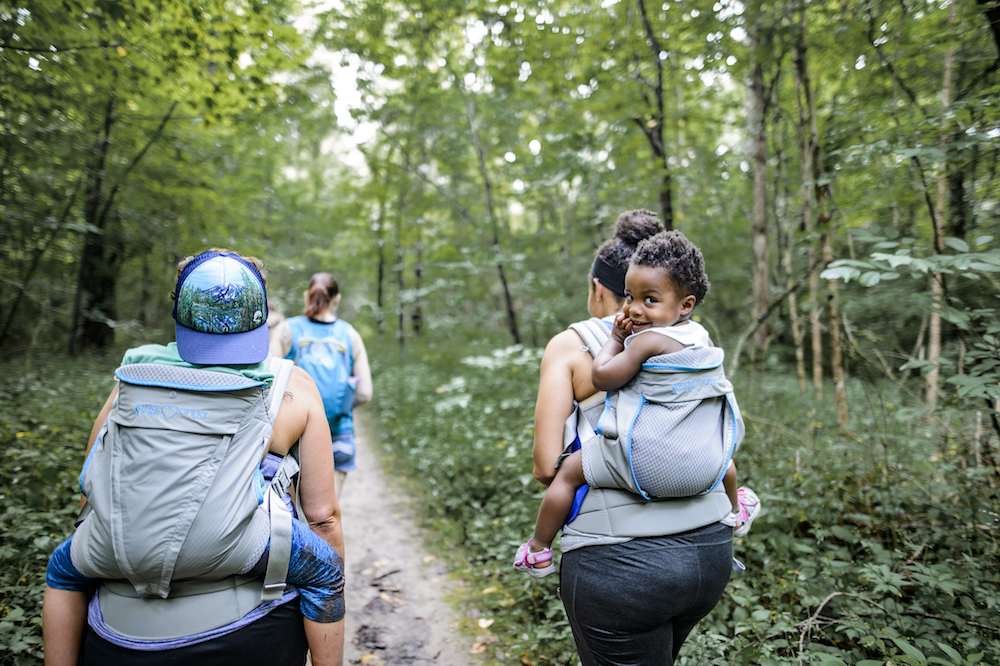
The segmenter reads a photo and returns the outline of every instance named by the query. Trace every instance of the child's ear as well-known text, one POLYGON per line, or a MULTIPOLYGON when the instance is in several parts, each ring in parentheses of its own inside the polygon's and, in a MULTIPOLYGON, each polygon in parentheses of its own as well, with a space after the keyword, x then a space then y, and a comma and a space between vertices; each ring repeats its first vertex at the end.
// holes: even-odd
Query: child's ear
POLYGON ((688 295, 681 300, 681 315, 687 315, 692 311, 696 304, 697 300, 694 295, 688 295))

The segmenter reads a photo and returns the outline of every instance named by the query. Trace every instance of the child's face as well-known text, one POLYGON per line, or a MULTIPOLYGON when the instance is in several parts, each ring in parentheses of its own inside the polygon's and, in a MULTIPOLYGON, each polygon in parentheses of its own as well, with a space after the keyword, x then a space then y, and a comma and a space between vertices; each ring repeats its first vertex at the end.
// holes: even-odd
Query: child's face
POLYGON ((630 266, 625 277, 626 300, 623 312, 633 322, 633 332, 637 333, 648 328, 671 326, 685 320, 693 309, 697 298, 693 295, 680 296, 675 285, 664 269, 648 266, 630 266))

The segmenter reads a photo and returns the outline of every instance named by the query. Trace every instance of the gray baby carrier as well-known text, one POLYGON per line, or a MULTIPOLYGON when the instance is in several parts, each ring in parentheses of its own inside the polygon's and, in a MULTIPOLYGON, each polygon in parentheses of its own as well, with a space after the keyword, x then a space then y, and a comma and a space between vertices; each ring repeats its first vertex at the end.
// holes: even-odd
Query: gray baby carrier
MULTIPOLYGON (((695 346, 667 355, 652 357, 645 362, 637 376, 617 391, 607 394, 603 411, 596 429, 598 436, 583 447, 583 469, 588 482, 592 487, 625 489, 649 499, 693 497, 711 492, 720 484, 734 453, 744 436, 744 424, 730 382, 726 379, 722 365, 724 354, 720 348, 695 346)), ((606 327, 599 321, 591 320, 571 326, 590 345, 607 339, 606 327)))
POLYGON ((87 577, 107 579, 99 594, 105 624, 121 635, 141 639, 163 639, 191 635, 235 621, 264 601, 282 598, 291 546, 291 515, 281 498, 298 468, 294 455, 287 455, 269 487, 258 468, 268 449, 273 423, 293 367, 290 361, 271 362, 275 377, 269 393, 262 382, 239 375, 185 367, 147 363, 122 366, 116 371, 119 393, 85 463, 80 480, 87 502, 71 545, 73 564, 87 577), (246 576, 271 541, 263 590, 260 579, 246 576))
MULTIPOLYGON (((722 519, 731 512, 731 503, 721 486, 717 486, 713 491, 690 498, 647 501, 631 491, 614 488, 589 488, 576 517, 562 528, 561 547, 564 553, 583 547, 621 543, 637 538, 676 534, 699 528, 722 519)), ((565 425, 564 442, 568 450, 574 440, 585 442, 595 437, 595 428, 605 407, 606 395, 600 392, 581 402, 574 402, 574 408, 565 425)), ((570 326, 585 342, 584 350, 595 356, 609 336, 611 330, 601 319, 593 318, 570 326)))

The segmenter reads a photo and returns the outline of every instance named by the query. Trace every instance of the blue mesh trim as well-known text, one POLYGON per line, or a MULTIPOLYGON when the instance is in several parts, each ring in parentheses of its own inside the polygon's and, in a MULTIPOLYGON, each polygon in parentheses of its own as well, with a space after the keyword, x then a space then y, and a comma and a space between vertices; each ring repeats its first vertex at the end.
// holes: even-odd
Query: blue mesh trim
POLYGON ((652 499, 640 486, 637 480, 632 462, 632 437, 635 423, 643 407, 647 402, 645 395, 641 395, 641 401, 633 416, 629 426, 627 441, 627 455, 629 462, 629 466, 633 481, 640 494, 644 499, 648 500, 652 499))
POLYGON ((601 435, 603 434, 602 427, 606 417, 611 411, 611 392, 607 391, 605 398, 605 405, 595 430, 595 434, 601 435))
POLYGON ((232 391, 265 386, 265 382, 253 380, 242 376, 221 372, 149 363, 122 366, 116 370, 115 375, 117 379, 128 384, 198 391, 232 391))
POLYGON ((78 484, 81 494, 84 494, 83 487, 83 482, 85 474, 96 452, 103 444, 103 439, 108 430, 108 420, 106 419, 99 432, 91 449, 87 455, 85 461, 78 478, 78 484))
MULTIPOLYGON (((642 364, 642 369, 650 369, 665 370, 679 372, 689 372, 713 369, 723 366, 725 358, 725 353, 723 349, 719 362, 711 362, 707 365, 693 366, 686 366, 667 363, 660 363, 653 361, 648 361, 642 364)), ((652 359, 684 353, 684 351, 669 354, 650 357, 652 359)), ((714 350, 715 348, 709 348, 714 350)))

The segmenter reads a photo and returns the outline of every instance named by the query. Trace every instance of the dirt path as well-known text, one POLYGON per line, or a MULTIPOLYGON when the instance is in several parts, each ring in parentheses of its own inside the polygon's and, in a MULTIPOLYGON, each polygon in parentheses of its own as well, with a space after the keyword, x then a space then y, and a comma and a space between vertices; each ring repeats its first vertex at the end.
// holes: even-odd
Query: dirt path
POLYGON ((410 498, 399 491, 397 484, 389 483, 368 443, 375 432, 356 417, 359 436, 358 469, 349 474, 339 497, 343 512, 347 558, 345 665, 385 666, 406 665, 468 666, 478 660, 470 653, 471 643, 458 634, 459 615, 443 598, 452 584, 447 579, 448 565, 423 550, 422 536, 414 521, 410 498))

